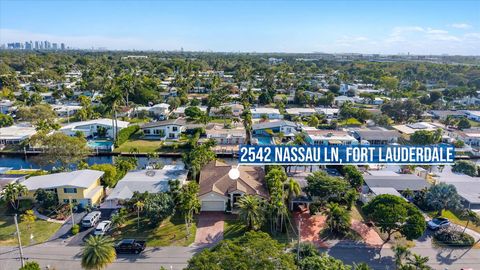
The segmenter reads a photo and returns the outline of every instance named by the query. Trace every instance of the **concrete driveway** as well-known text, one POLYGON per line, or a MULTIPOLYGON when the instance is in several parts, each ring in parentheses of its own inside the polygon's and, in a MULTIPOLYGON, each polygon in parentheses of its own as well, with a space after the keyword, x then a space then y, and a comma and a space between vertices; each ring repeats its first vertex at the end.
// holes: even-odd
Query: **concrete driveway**
POLYGON ((201 212, 198 218, 198 221, 195 239, 194 245, 209 245, 214 244, 218 242, 223 239, 224 226, 225 214, 222 212, 201 212))

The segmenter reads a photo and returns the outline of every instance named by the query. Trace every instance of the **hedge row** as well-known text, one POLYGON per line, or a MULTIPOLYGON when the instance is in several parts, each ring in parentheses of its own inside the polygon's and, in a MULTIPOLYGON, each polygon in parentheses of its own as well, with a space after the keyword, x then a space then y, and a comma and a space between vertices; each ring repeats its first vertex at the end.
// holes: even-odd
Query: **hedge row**
POLYGON ((127 141, 131 136, 137 132, 140 128, 138 125, 133 125, 125 128, 124 128, 118 132, 117 141, 116 139, 115 146, 117 147, 121 145, 127 141))

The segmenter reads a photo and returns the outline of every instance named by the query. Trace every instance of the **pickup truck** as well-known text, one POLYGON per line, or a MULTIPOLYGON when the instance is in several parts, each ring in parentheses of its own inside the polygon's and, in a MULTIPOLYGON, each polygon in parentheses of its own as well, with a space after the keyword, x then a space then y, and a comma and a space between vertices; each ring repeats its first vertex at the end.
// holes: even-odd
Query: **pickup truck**
POLYGON ((146 242, 133 239, 123 239, 115 245, 115 249, 117 253, 129 253, 138 254, 142 252, 146 247, 146 242))

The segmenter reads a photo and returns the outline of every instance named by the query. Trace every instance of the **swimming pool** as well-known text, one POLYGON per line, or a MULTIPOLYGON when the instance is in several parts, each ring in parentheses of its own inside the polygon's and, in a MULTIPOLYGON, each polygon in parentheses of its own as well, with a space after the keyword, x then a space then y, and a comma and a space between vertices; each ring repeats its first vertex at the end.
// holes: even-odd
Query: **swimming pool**
POLYGON ((103 150, 112 150, 113 148, 113 142, 109 141, 100 141, 92 140, 87 142, 87 145, 89 148, 103 150))
POLYGON ((258 140, 258 145, 268 145, 273 144, 272 141, 272 137, 266 136, 259 136, 255 138, 258 140))

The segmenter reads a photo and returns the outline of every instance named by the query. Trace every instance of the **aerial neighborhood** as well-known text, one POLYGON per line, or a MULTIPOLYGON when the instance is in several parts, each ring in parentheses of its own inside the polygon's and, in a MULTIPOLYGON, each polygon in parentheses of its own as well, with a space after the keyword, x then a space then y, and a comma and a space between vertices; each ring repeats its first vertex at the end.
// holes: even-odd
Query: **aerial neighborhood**
MULTIPOLYGON (((82 268, 101 269, 126 257, 136 261, 139 268, 148 269, 148 262, 168 269, 447 269, 461 269, 467 260, 442 258, 443 250, 452 247, 463 249, 472 263, 480 238, 480 102, 479 58, 394 56, 331 54, 232 54, 183 52, 52 52, 44 53, 3 50, 0 55, 0 246, 24 246, 27 255, 31 247, 48 241, 47 249, 56 245, 83 248, 82 268), (240 145, 300 145, 317 146, 340 145, 441 145, 454 145, 456 154, 456 163, 448 165, 236 165, 240 145), (158 248, 181 248, 182 261, 172 265, 148 256, 158 248), (114 252, 100 266, 88 259, 88 251, 103 245, 114 252), (378 251, 378 256, 351 255, 352 249, 378 251), (229 259, 244 268, 229 268, 229 259), (231 178, 231 169, 238 169, 238 177, 231 178)), ((63 269, 60 262, 37 259, 43 269, 63 269)), ((10 259, 18 264, 23 258, 16 248, 10 259)))

